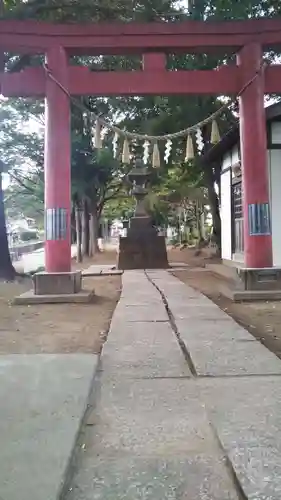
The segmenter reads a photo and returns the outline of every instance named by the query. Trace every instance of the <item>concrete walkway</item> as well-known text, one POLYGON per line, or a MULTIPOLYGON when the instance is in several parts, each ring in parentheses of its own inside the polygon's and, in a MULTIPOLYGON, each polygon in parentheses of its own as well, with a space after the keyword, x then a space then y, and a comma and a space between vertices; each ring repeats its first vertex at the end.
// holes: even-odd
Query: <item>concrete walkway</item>
POLYGON ((70 461, 87 407, 89 396, 98 362, 98 356, 83 354, 49 354, 23 355, 0 355, 0 500, 55 500, 61 498, 62 490, 69 472, 70 461))
POLYGON ((281 361, 209 300, 164 271, 129 271, 124 273, 122 295, 113 318, 108 339, 103 350, 101 367, 92 410, 81 436, 81 446, 76 470, 66 496, 68 500, 281 500, 281 361))

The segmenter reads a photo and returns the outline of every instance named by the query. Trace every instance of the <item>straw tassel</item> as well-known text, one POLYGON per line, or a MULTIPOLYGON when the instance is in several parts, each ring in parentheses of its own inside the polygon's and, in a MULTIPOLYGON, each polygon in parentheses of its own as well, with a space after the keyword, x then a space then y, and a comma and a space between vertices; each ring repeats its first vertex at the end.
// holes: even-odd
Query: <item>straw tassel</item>
POLYGON ((147 164, 149 159, 149 155, 150 143, 148 140, 145 140, 143 146, 143 162, 146 166, 147 164))
POLYGON ((113 140, 113 157, 116 158, 117 158, 118 154, 118 148, 119 134, 116 132, 115 132, 113 140))
POLYGON ((211 135, 211 144, 218 144, 216 143, 220 142, 220 134, 217 122, 216 120, 213 120, 212 124, 211 135))
POLYGON ((194 148, 193 143, 192 136, 189 134, 187 138, 186 149, 186 153, 185 160, 186 162, 190 160, 194 159, 194 148))
POLYGON ((122 159, 122 163, 125 164, 130 164, 130 155, 129 142, 127 138, 125 137, 123 145, 122 159))
POLYGON ((95 131, 95 148, 100 149, 102 148, 101 129, 101 126, 99 120, 96 120, 95 131))
POLYGON ((199 156, 200 155, 201 155, 204 148, 204 141, 202 131, 200 128, 197 128, 195 135, 196 139, 196 143, 199 156))
POLYGON ((160 158, 160 154, 158 144, 159 143, 155 142, 153 148, 152 164, 153 168, 160 168, 161 164, 160 158))

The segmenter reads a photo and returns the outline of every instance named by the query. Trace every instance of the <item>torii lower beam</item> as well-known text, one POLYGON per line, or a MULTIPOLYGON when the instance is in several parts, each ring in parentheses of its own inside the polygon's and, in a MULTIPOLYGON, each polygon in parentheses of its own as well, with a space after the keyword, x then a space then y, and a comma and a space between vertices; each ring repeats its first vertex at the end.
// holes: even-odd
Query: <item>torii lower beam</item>
MULTIPOLYGON (((90 71, 87 67, 73 66, 68 66, 68 91, 72 96, 87 95, 103 96, 122 95, 177 95, 199 94, 222 95, 235 95, 241 90, 243 80, 240 68, 236 66, 223 66, 215 70, 176 71, 156 70, 113 72, 90 71)), ((45 71, 42 67, 24 69, 20 72, 0 74, 0 92, 7 97, 44 97, 46 93, 46 87, 47 77, 45 71)), ((265 93, 277 93, 281 91, 281 65, 271 65, 265 71, 265 93)))

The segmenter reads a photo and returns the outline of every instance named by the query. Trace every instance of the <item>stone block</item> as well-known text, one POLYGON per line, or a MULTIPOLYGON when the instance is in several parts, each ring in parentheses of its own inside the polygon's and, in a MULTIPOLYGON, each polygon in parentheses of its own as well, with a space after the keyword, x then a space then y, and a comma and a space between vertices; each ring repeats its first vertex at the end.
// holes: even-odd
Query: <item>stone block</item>
POLYGON ((165 239, 163 236, 151 235, 140 237, 128 236, 124 238, 120 237, 119 243, 118 266, 117 264, 118 269, 122 269, 126 270, 133 269, 142 269, 167 268, 169 267, 168 263, 165 239))
POLYGON ((33 290, 28 290, 30 291, 25 292, 19 296, 15 297, 13 303, 15 305, 28 305, 51 304, 62 304, 71 303, 75 304, 82 303, 91 303, 95 294, 94 290, 81 290, 80 292, 71 294, 68 293, 64 294, 61 293, 57 294, 35 295, 33 290))
POLYGON ((153 235, 157 236, 157 232, 155 228, 152 226, 152 222, 150 217, 146 216, 142 217, 138 216, 139 217, 131 217, 130 222, 127 234, 129 235, 134 233, 137 232, 148 232, 153 235))
POLYGON ((237 271, 238 280, 237 281, 238 286, 244 290, 255 291, 273 290, 277 290, 281 291, 281 269, 275 268, 265 268, 261 269, 255 268, 238 268, 237 271))
POLYGON ((234 302, 243 302, 266 301, 275 301, 281 299, 281 290, 276 289, 266 290, 239 290, 233 285, 223 284, 219 286, 220 293, 234 302))
POLYGON ((36 273, 33 278, 34 288, 34 295, 46 295, 75 294, 81 292, 82 280, 82 276, 81 271, 76 271, 72 272, 49 273, 45 272, 36 273))

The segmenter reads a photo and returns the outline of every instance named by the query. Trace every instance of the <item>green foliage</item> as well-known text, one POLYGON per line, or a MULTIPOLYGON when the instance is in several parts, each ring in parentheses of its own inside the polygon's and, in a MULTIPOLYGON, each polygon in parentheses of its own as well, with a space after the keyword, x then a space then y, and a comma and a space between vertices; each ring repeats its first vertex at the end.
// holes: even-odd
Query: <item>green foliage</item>
MULTIPOLYGON (((40 122, 42 109, 38 103, 29 110, 25 100, 10 100, 0 102, 0 140, 3 164, 9 173, 11 182, 5 193, 5 204, 9 217, 18 217, 19 213, 26 217, 31 217, 36 219, 40 226, 42 225, 44 202, 44 172, 43 167, 44 159, 43 154, 44 148, 42 135, 40 131, 40 122), (34 127, 39 122, 37 132, 30 132, 30 122, 34 127)), ((120 163, 113 159, 112 154, 108 147, 99 152, 92 146, 92 124, 90 120, 85 120, 80 111, 76 109, 73 110, 72 129, 72 194, 73 202, 80 205, 85 198, 89 205, 89 210, 94 207, 100 215, 105 203, 115 197, 122 188, 124 178, 127 172, 120 163)))
POLYGON ((38 187, 38 191, 36 192, 34 185, 31 185, 31 190, 25 189, 29 187, 29 183, 28 179, 25 179, 26 188, 21 185, 16 181, 12 182, 5 191, 4 201, 6 212, 8 219, 29 218, 35 219, 36 223, 38 227, 43 227, 44 219, 44 199, 43 186, 38 187))
POLYGON ((111 199, 106 202, 104 207, 103 214, 104 217, 111 222, 115 220, 120 220, 124 221, 129 219, 133 216, 135 205, 133 198, 129 196, 124 190, 121 190, 117 197, 111 199))

